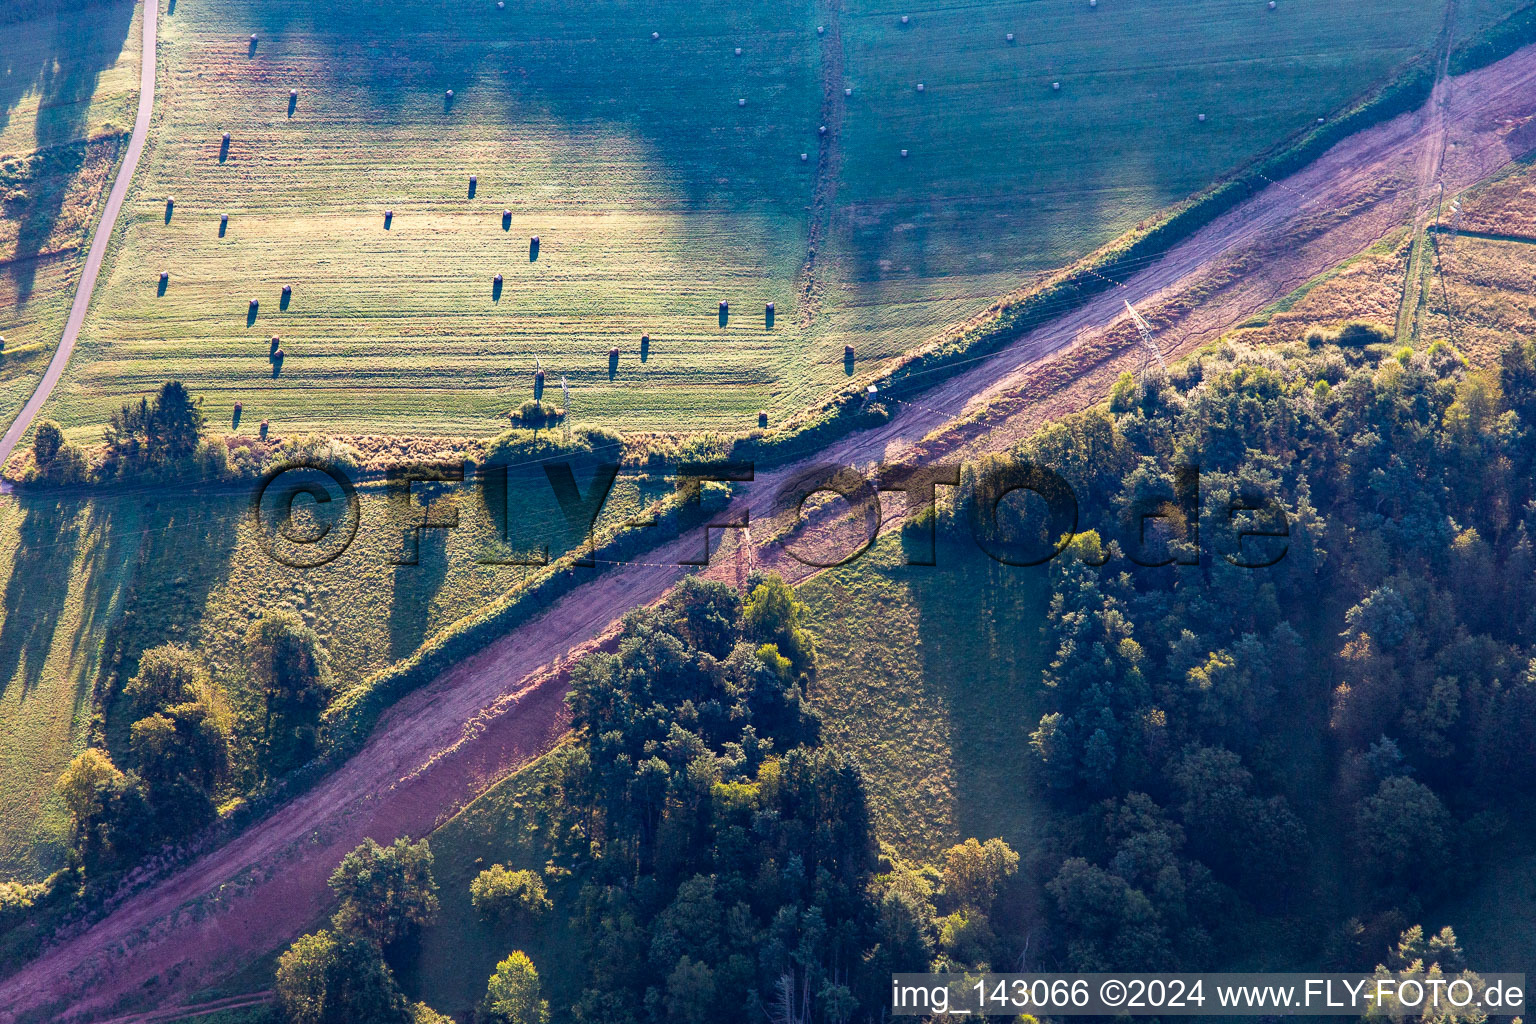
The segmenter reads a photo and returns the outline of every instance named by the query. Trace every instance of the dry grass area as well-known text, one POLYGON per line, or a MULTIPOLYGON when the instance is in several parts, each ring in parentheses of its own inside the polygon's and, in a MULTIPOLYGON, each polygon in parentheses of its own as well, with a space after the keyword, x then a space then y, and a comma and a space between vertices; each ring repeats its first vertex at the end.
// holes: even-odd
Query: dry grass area
POLYGON ((1448 246, 1446 236, 1438 237, 1442 273, 1431 277, 1423 329, 1429 337, 1448 339, 1476 364, 1495 363, 1499 352, 1511 338, 1530 338, 1536 331, 1536 243, 1503 241, 1461 236, 1448 246))
POLYGON ((1295 341, 1313 327, 1327 328, 1347 320, 1358 319, 1391 325, 1395 320, 1401 297, 1408 256, 1407 235, 1402 232, 1309 283, 1233 333, 1233 339, 1256 345, 1278 345, 1295 341))
MULTIPOLYGON (((1530 338, 1536 331, 1536 167, 1528 159, 1510 167, 1505 173, 1461 196, 1460 235, 1432 234, 1439 270, 1429 278, 1423 330, 1430 336, 1450 340, 1476 363, 1490 363, 1510 338, 1530 338)), ((1442 224, 1451 218, 1449 211, 1442 212, 1442 224)))
MULTIPOLYGON (((1461 198, 1462 215, 1459 228, 1465 231, 1536 238, 1536 176, 1529 158, 1487 183, 1471 190, 1461 198)), ((1447 211, 1442 215, 1448 220, 1450 216, 1447 203, 1447 211)))

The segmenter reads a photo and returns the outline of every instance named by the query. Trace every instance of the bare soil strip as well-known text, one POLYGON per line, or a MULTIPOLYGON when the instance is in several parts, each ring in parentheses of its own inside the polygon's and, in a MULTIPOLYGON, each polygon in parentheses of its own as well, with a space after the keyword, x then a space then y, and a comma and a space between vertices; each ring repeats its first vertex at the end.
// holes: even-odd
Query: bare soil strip
MULTIPOLYGON (((360 753, 308 791, 232 840, 165 878, 0 983, 0 1024, 45 1007, 59 1022, 178 1000, 285 943, 323 917, 329 906, 325 879, 341 857, 362 839, 424 834, 496 778, 547 750, 565 730, 565 666, 612 639, 623 613, 662 598, 687 570, 665 564, 696 553, 700 538, 690 535, 601 576, 391 708, 360 753)), ((1128 280, 940 384, 886 425, 831 444, 814 461, 850 465, 1001 447, 1039 420, 1093 400, 1125 354, 1123 302, 1130 300, 1155 321, 1164 350, 1178 352, 1202 344, 1412 219, 1419 160, 1438 132, 1447 133, 1443 175, 1448 193, 1468 187, 1536 145, 1536 127, 1507 132, 1509 118, 1536 115, 1536 46, 1455 81, 1457 105, 1443 116, 1429 106, 1352 137, 1297 174, 1234 209, 1128 280)), ((759 523, 768 517, 774 490, 802 464, 759 474, 741 501, 759 523)), ((812 571, 763 549, 762 560, 798 580, 812 571)), ((729 559, 717 557, 714 573, 730 575, 729 559)))

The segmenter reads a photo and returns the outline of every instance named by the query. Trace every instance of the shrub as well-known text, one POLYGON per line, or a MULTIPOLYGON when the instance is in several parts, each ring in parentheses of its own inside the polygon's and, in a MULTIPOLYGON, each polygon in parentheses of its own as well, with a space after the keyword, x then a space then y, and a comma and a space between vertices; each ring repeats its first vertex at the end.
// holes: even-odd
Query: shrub
POLYGON ((341 903, 332 921, 338 931, 359 935, 381 945, 395 941, 412 929, 430 922, 438 910, 437 887, 432 875, 433 857, 426 839, 413 844, 401 837, 388 847, 382 847, 370 838, 346 856, 329 879, 329 884, 341 903))
POLYGON ((196 449, 195 458, 199 473, 203 478, 213 480, 222 479, 229 475, 230 468, 228 448, 223 440, 203 440, 196 449))
MULTIPOLYGON (((362 459, 357 450, 339 440, 312 433, 285 438, 273 454, 271 464, 323 465, 338 469, 355 470, 362 459)), ((267 423, 264 419, 262 423, 262 436, 265 438, 267 423)))
POLYGON ((0 882, 0 929, 8 927, 26 916, 46 892, 47 886, 41 883, 25 884, 13 881, 0 882))
POLYGON ((43 420, 38 423, 33 440, 34 461, 38 467, 45 467, 51 464, 64 444, 64 435, 58 424, 50 420, 43 420))
POLYGON ((1387 344, 1396 340, 1392 330, 1384 326, 1364 321, 1348 321, 1338 326, 1334 338, 1335 342, 1342 347, 1350 347, 1363 348, 1373 344, 1387 344))
POLYGON ((531 429, 535 430, 560 421, 564 416, 564 411, 556 406, 535 399, 524 402, 520 407, 509 414, 509 418, 531 429))
POLYGON ((366 1021, 370 1024, 412 1024, 412 1010, 375 944, 322 931, 299 938, 279 959, 273 987, 277 1007, 284 1024, 349 1024, 366 1021))
POLYGON ((112 868, 130 862, 143 845, 148 833, 149 812, 135 779, 119 770, 105 751, 90 747, 76 757, 57 782, 55 787, 70 815, 75 848, 88 872, 100 867, 112 868))
POLYGON ((536 918, 553 908, 545 884, 538 874, 529 870, 510 870, 506 865, 496 864, 478 875, 471 884, 472 905, 484 916, 496 918, 506 918, 520 913, 536 918))
POLYGON ((333 687, 328 660, 317 635, 290 610, 268 610, 249 626, 244 638, 245 658, 253 685, 263 694, 262 744, 265 764, 269 770, 277 774, 308 760, 316 752, 318 721, 333 687))
POLYGON ((477 1020, 492 1024, 545 1024, 549 1019, 548 1002, 540 997, 540 982, 535 966, 523 951, 515 951, 498 964, 488 983, 486 994, 477 1012, 477 1020))
POLYGON ((1109 395, 1109 407, 1111 411, 1118 413, 1128 412, 1136 405, 1136 383, 1134 375, 1128 371, 1121 374, 1111 388, 1109 395))
POLYGON ((166 644, 146 651, 141 658, 137 671, 124 688, 123 693, 132 703, 139 714, 151 714, 169 706, 204 699, 209 691, 210 683, 208 674, 200 658, 186 647, 174 644, 166 644))
POLYGON ((90 478, 90 467, 85 455, 78 445, 65 442, 46 466, 34 468, 32 479, 52 485, 64 486, 82 483, 90 478))

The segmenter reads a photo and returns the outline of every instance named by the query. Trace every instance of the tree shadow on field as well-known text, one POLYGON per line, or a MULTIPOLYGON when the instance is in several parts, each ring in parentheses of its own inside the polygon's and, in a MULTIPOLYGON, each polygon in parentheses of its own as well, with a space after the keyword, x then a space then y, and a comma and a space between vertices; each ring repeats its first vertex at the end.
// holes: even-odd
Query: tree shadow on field
MULTIPOLYGON (((416 564, 397 564, 394 569, 389 625, 390 657, 396 660, 412 655, 425 639, 429 628, 432 602, 445 580, 448 567, 448 531, 444 529, 422 529, 416 548, 416 564)), ((408 549, 402 557, 410 558, 408 549)))
MULTIPOLYGON (((138 535, 143 537, 126 597, 127 612, 120 627, 112 631, 104 646, 103 665, 116 665, 117 683, 109 692, 113 695, 138 671, 139 660, 147 649, 172 641, 196 646, 196 631, 206 609, 209 595, 229 577, 239 533, 235 526, 249 511, 249 494, 211 493, 173 493, 159 499, 136 494, 119 499, 139 503, 138 535)), ((114 755, 125 752, 128 722, 117 720, 115 703, 107 706, 108 744, 114 755)))
POLYGON ((73 563, 79 538, 80 500, 43 496, 15 496, 22 515, 18 528, 18 541, 0 612, 0 694, 19 681, 24 698, 37 684, 68 596, 73 563))
POLYGON ((907 565, 898 569, 910 578, 925 682, 937 704, 949 710, 956 825, 960 837, 1002 837, 1022 851, 1042 824, 1032 812, 1041 799, 1043 783, 1028 740, 1042 713, 1041 671, 1051 660, 1040 635, 1049 604, 1047 568, 1002 565, 983 553, 967 536, 965 523, 946 518, 939 521, 935 566, 907 565))
MULTIPOLYGON (((0 131, 4 131, 21 99, 35 93, 39 101, 34 131, 38 151, 34 187, 20 187, 26 199, 8 201, 0 208, 6 218, 17 221, 17 240, 13 259, 4 270, 14 278, 20 302, 31 295, 39 256, 63 211, 70 184, 86 163, 89 105, 103 71, 115 64, 128 37, 135 6, 134 0, 9 0, 0 7, 0 131)), ((118 125, 125 133, 132 125, 118 125)))
MULTIPOLYGON (((803 27, 813 15, 810 0, 775 5, 706 0, 673 8, 584 2, 558 5, 510 4, 501 12, 490 2, 450 14, 438 0, 406 0, 388 5, 359 0, 312 5, 292 1, 257 4, 249 12, 251 27, 277 55, 298 39, 324 56, 311 64, 315 74, 334 76, 326 87, 366 98, 366 115, 381 123, 438 120, 451 129, 468 119, 497 119, 512 126, 556 119, 574 136, 618 130, 648 143, 646 157, 663 165, 676 199, 693 208, 729 200, 803 217, 812 181, 794 158, 817 123, 821 96, 813 73, 817 38, 803 27), (738 108, 742 77, 765 101, 738 108), (731 55, 730 38, 753 45, 751 64, 731 55), (449 88, 455 91, 451 105, 442 100, 449 88)), ((494 197, 495 181, 479 182, 494 197)))

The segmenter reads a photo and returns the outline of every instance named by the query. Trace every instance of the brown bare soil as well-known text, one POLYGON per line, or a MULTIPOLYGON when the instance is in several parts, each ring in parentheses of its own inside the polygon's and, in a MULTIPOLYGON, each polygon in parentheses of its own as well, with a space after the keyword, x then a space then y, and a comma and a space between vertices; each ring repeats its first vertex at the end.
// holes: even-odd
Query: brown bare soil
MULTIPOLYGON (((303 931, 327 911, 326 876, 360 839, 424 834, 490 782, 549 748, 564 729, 565 665, 612 638, 625 611, 661 599, 687 569, 671 564, 698 551, 695 535, 661 547, 644 562, 615 567, 401 702, 382 718, 371 739, 348 763, 260 823, 152 886, 0 983, 0 1024, 43 1008, 61 1022, 172 1002, 242 967, 303 931)), ((1536 129, 1522 120, 1536 116, 1536 47, 1438 89, 1431 106, 1350 138, 1309 167, 1251 199, 1130 279, 935 388, 884 426, 838 441, 815 460, 847 465, 959 454, 1009 444, 1046 418, 1092 403, 1134 355, 1122 303, 1132 301, 1155 324, 1165 353, 1184 352, 1214 338, 1414 218, 1426 149, 1444 147, 1443 175, 1448 193, 1484 179, 1536 143, 1536 129)), ((803 464, 760 474, 741 499, 756 524, 768 519, 774 490, 803 464)), ((758 558, 796 580, 811 573, 760 541, 758 558)), ((737 561, 726 552, 711 572, 732 579, 737 561)))

